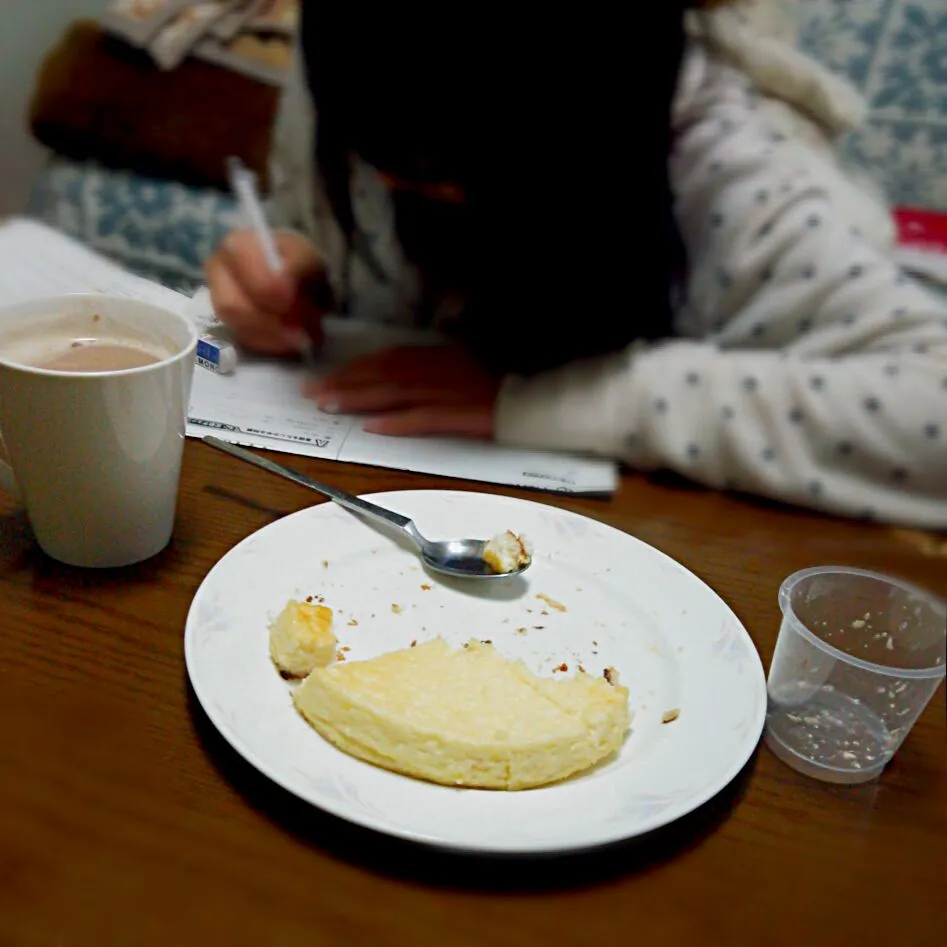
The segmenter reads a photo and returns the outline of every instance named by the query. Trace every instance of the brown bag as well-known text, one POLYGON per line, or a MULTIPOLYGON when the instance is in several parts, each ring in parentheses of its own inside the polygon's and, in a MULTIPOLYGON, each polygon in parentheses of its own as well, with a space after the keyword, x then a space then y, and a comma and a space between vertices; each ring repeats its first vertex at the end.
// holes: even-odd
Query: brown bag
POLYGON ((160 73, 148 55, 106 36, 95 22, 81 21, 73 25, 41 65, 30 108, 30 121, 34 136, 50 149, 77 160, 92 159, 110 166, 193 184, 229 189, 225 165, 228 155, 236 155, 260 177, 261 185, 268 188, 271 135, 279 100, 279 89, 192 58, 173 71, 160 73))

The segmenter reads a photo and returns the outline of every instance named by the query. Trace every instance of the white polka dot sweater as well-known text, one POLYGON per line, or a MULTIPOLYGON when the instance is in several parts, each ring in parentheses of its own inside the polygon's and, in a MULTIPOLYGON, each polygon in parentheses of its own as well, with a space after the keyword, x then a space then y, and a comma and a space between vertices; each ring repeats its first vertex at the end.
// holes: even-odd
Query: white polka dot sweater
MULTIPOLYGON (((834 513, 935 528, 947 528, 947 306, 901 275, 891 256, 893 227, 885 207, 838 166, 830 138, 858 124, 865 109, 855 91, 794 49, 791 19, 782 0, 746 0, 742 4, 695 15, 675 116, 676 147, 670 163, 678 217, 691 265, 685 303, 675 323, 678 337, 528 378, 506 378, 497 406, 497 438, 525 447, 587 451, 620 459, 636 470, 672 469, 708 486, 737 489, 834 513)), ((284 223, 311 236, 327 256, 334 280, 342 270, 343 242, 311 173, 313 116, 298 72, 283 99, 275 151, 276 202, 284 223)), ((372 170, 361 164, 352 183, 356 215, 389 279, 381 286, 358 258, 350 271, 350 312, 355 318, 410 323, 417 298, 417 278, 394 239, 390 198, 372 170)), ((628 297, 619 314, 635 321, 634 284, 637 260, 628 256, 628 297)))
MULTIPOLYGON (((677 146, 671 165, 677 212, 691 264, 686 303, 678 317, 678 338, 559 369, 530 379, 507 378, 500 399, 497 433, 501 441, 538 448, 581 450, 616 457, 639 469, 669 468, 709 486, 739 490, 836 513, 929 527, 947 527, 947 306, 901 274, 891 257, 890 226, 877 204, 842 173, 817 126, 784 103, 760 97, 745 75, 696 45, 689 52, 676 115, 677 146)), ((629 260, 628 319, 634 319, 634 258, 629 260)))

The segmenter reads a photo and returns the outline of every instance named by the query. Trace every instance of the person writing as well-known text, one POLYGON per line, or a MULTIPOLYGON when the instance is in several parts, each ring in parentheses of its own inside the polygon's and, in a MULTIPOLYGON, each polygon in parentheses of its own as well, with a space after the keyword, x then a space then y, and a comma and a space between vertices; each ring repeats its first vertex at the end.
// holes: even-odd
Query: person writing
POLYGON ((853 89, 796 50, 779 0, 660 5, 642 23, 636 52, 620 24, 573 16, 560 22, 439 24, 411 5, 383 14, 356 3, 303 5, 300 65, 306 80, 286 92, 279 138, 277 195, 286 211, 278 244, 287 266, 285 279, 270 274, 250 233, 234 232, 207 264, 214 307, 244 346, 275 355, 293 353, 303 331, 319 342, 324 313, 440 327, 452 341, 440 347, 384 349, 311 384, 309 392, 321 410, 364 414, 366 430, 387 435, 442 435, 489 439, 522 447, 592 452, 642 470, 671 469, 712 488, 735 489, 832 513, 938 528, 947 526, 947 305, 902 275, 892 258, 893 228, 883 203, 838 163, 831 140, 860 121, 863 107, 853 89))

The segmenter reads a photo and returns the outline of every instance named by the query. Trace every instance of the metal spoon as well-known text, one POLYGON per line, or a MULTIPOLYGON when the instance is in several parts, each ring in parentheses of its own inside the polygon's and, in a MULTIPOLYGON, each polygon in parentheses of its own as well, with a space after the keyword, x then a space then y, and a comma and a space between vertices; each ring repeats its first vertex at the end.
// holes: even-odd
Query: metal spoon
POLYGON ((291 469, 212 436, 206 436, 202 439, 211 446, 249 463, 323 494, 341 506, 359 515, 363 515, 399 529, 417 545, 423 562, 432 570, 454 577, 481 579, 508 578, 522 573, 531 563, 527 563, 516 570, 508 572, 495 572, 484 559, 485 540, 468 538, 436 542, 428 540, 419 532, 411 519, 338 489, 322 483, 291 469))

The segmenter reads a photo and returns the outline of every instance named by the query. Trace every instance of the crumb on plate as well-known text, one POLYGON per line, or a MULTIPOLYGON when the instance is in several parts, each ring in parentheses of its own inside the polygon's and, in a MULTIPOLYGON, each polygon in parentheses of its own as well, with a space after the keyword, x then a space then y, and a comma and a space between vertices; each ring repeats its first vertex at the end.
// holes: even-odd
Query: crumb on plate
POLYGON ((566 612, 567 610, 566 606, 552 598, 544 593, 537 593, 536 598, 544 602, 551 608, 560 612, 566 612))

